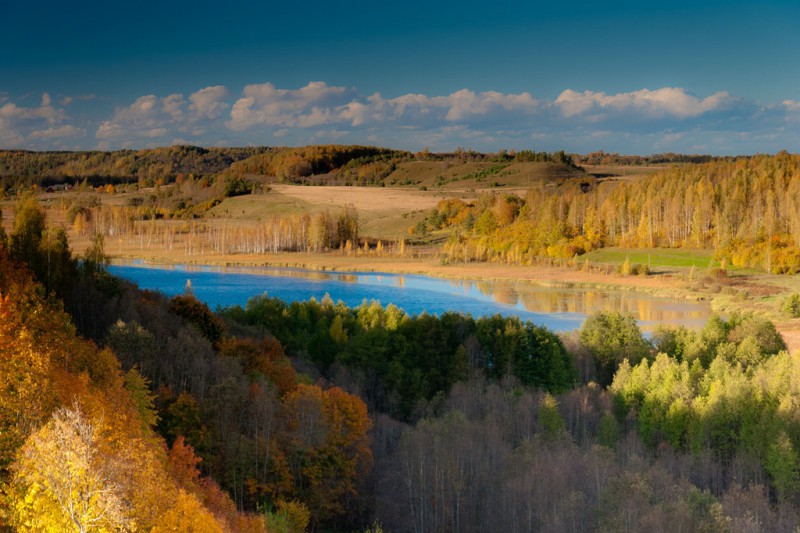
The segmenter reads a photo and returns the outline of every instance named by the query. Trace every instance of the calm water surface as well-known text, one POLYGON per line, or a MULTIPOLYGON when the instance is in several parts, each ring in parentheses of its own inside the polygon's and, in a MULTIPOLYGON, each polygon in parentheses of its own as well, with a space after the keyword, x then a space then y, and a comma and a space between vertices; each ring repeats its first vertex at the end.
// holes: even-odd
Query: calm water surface
POLYGON ((413 315, 425 312, 436 315, 449 311, 468 313, 475 317, 497 314, 516 316, 557 331, 578 329, 587 315, 599 310, 629 312, 635 316, 644 330, 651 330, 658 324, 683 325, 694 329, 702 327, 710 314, 710 308, 702 303, 667 299, 636 292, 574 288, 553 288, 521 283, 442 279, 419 275, 351 272, 326 272, 274 267, 224 267, 189 265, 163 265, 134 261, 111 265, 109 269, 112 274, 131 280, 143 288, 157 290, 171 296, 184 293, 189 281, 195 295, 213 309, 218 306, 245 305, 249 298, 265 293, 289 302, 323 298, 326 293, 335 301, 341 300, 350 307, 358 306, 365 300, 378 300, 384 305, 391 303, 413 315))

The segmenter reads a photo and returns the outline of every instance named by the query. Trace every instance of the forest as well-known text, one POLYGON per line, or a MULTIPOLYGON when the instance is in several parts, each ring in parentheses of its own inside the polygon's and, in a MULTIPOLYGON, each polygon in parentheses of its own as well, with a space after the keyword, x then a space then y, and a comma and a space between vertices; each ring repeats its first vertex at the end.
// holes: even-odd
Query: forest
POLYGON ((367 146, 335 145, 319 145, 302 147, 205 148, 194 146, 177 146, 137 150, 74 152, 36 152, 20 150, 0 150, 0 189, 5 191, 22 189, 34 185, 45 187, 58 184, 102 186, 134 183, 143 187, 174 182, 179 177, 205 178, 222 182, 256 176, 267 176, 279 182, 300 184, 359 185, 381 185, 383 179, 395 170, 400 163, 412 161, 508 162, 553 162, 576 168, 572 157, 563 152, 549 153, 526 150, 485 154, 461 148, 452 153, 433 153, 426 149, 417 153, 367 146))
POLYGON ((796 414, 800 366, 771 322, 750 314, 712 318, 702 330, 662 329, 645 339, 632 316, 603 312, 592 315, 578 331, 560 335, 514 318, 465 316, 456 314, 409 316, 400 309, 369 301, 353 309, 327 299, 289 304, 261 294, 243 306, 212 311, 189 292, 171 299, 108 275, 102 234, 82 256, 74 256, 64 229, 50 225, 34 196, 25 196, 16 207, 12 230, 0 238, 0 336, 3 348, 0 390, 0 469, 2 524, 18 530, 387 531, 546 531, 626 530, 793 531, 800 523, 800 426, 796 414))
POLYGON ((800 157, 783 152, 773 156, 758 156, 715 161, 694 165, 679 165, 640 180, 618 181, 612 185, 594 178, 568 181, 555 188, 545 186, 530 189, 524 198, 511 194, 487 194, 471 204, 457 199, 442 201, 416 232, 447 228, 450 234, 442 253, 451 261, 495 261, 529 264, 545 258, 572 258, 602 247, 709 249, 732 265, 762 269, 770 273, 793 274, 800 270, 800 157))

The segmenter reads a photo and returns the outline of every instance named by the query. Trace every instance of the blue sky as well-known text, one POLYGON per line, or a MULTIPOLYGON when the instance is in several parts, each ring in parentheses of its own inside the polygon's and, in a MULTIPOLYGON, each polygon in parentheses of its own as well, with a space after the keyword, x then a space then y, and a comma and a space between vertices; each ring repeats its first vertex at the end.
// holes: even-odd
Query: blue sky
POLYGON ((138 148, 173 144, 222 145, 299 145, 335 142, 379 145, 405 149, 451 150, 458 146, 485 151, 501 149, 564 150, 583 153, 598 150, 645 154, 668 151, 722 154, 797 151, 800 140, 800 33, 795 28, 800 6, 794 2, 699 1, 695 2, 472 2, 372 1, 252 3, 199 1, 188 3, 145 0, 125 5, 112 2, 18 2, 3 7, 4 28, 0 35, 0 147, 36 149, 138 148))

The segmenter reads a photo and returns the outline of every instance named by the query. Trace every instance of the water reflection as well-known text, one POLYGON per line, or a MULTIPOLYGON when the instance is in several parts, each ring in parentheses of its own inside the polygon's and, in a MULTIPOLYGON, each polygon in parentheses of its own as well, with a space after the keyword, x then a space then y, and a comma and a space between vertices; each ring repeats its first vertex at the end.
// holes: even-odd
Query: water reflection
MULTIPOLYGON (((517 292, 512 287, 504 286, 499 286, 494 289, 493 296, 495 302, 515 306, 519 300, 517 292)), ((536 309, 531 309, 526 306, 527 310, 536 311, 536 309)))
POLYGON ((289 301, 306 300, 313 297, 319 300, 328 292, 334 301, 341 300, 349 306, 357 306, 364 300, 376 299, 385 305, 392 303, 412 314, 424 312, 439 314, 449 311, 469 313, 475 316, 498 313, 512 315, 559 330, 570 330, 579 327, 585 317, 599 310, 614 311, 633 314, 644 330, 651 330, 659 324, 683 325, 695 329, 701 329, 711 312, 707 304, 668 299, 631 291, 544 287, 531 284, 466 280, 447 280, 417 275, 378 273, 314 271, 294 268, 149 264, 141 261, 112 264, 112 273, 131 279, 144 288, 156 289, 171 295, 183 292, 188 278, 196 295, 212 306, 243 305, 251 296, 264 293, 289 301))

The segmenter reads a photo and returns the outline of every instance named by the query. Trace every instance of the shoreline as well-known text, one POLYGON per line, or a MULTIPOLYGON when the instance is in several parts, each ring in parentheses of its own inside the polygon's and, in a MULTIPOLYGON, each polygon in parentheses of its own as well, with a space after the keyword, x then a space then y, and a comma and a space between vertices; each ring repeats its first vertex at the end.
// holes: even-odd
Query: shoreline
POLYGON ((159 249, 152 253, 126 253, 108 254, 112 262, 141 261, 146 263, 173 265, 180 264, 215 267, 255 267, 296 268, 325 272, 383 272, 395 274, 423 275, 443 279, 519 283, 555 288, 578 288, 641 292, 660 297, 691 302, 706 302, 712 312, 724 315, 751 311, 772 321, 783 336, 790 351, 800 350, 800 321, 781 318, 772 297, 784 287, 769 283, 762 276, 748 275, 733 276, 731 280, 746 294, 749 289, 756 293, 741 300, 736 294, 693 290, 685 276, 675 272, 659 272, 645 276, 623 276, 610 269, 587 271, 580 267, 542 266, 528 266, 491 263, 443 263, 434 257, 406 257, 365 255, 349 256, 331 252, 324 253, 290 252, 259 254, 212 254, 192 255, 159 249))
POLYGON ((641 292, 656 296, 691 302, 706 302, 714 312, 713 300, 704 294, 692 293, 685 285, 686 281, 673 274, 664 273, 647 276, 623 276, 615 272, 587 272, 579 268, 551 266, 529 266, 489 263, 443 263, 433 258, 422 258, 375 256, 348 256, 332 253, 282 252, 284 253, 188 256, 184 254, 108 254, 114 263, 137 261, 153 264, 175 265, 180 264, 215 267, 252 267, 295 268, 323 272, 362 272, 369 273, 382 272, 396 274, 421 275, 450 280, 467 280, 503 283, 520 283, 549 288, 577 288, 641 292))

